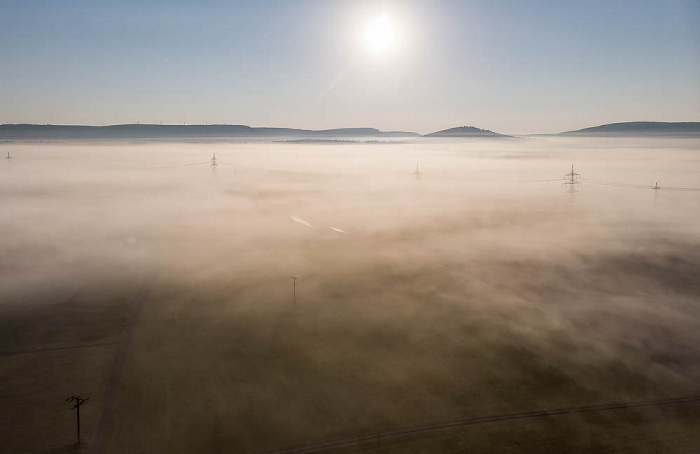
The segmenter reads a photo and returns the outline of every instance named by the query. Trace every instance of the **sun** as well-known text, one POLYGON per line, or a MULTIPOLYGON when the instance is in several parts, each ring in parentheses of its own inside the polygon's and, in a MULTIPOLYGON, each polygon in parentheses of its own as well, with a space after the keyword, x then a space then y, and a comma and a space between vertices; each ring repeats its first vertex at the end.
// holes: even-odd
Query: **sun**
POLYGON ((365 28, 363 37, 366 45, 369 50, 376 54, 384 54, 390 50, 395 46, 397 32, 395 22, 386 14, 381 14, 370 21, 365 28))

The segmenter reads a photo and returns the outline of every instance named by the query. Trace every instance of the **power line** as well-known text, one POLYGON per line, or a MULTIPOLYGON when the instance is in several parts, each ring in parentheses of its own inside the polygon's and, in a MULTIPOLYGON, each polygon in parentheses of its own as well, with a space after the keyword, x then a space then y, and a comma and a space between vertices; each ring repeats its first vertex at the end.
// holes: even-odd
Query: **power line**
POLYGON ((562 179, 561 178, 557 178, 555 179, 548 179, 528 180, 523 180, 517 182, 519 183, 529 183, 548 182, 561 182, 562 179))
POLYGON ((625 187, 640 189, 666 190, 675 191, 687 191, 700 192, 700 188, 684 187, 663 186, 659 186, 657 181, 654 186, 648 185, 630 183, 616 182, 603 180, 591 179, 584 179, 583 181, 594 184, 610 186, 625 187))
POLYGON ((116 342, 109 342, 90 344, 59 347, 44 348, 42 349, 28 350, 9 352, 0 352, 0 357, 5 356, 20 355, 24 354, 39 353, 53 351, 73 349, 87 348, 91 348, 105 346, 114 345, 120 343, 115 341, 116 342))
MULTIPOLYGON (((636 189, 644 189, 676 191, 700 192, 700 188, 691 187, 659 186, 658 181, 652 186, 644 184, 619 182, 589 178, 582 178, 580 174, 574 171, 574 167, 572 164, 571 171, 565 174, 563 184, 570 186, 570 192, 575 192, 574 188, 584 183, 599 185, 619 187, 624 187, 636 189)), ((519 181, 519 183, 527 183, 548 182, 561 181, 561 179, 543 179, 539 180, 527 180, 519 181)))
POLYGON ((180 164, 165 166, 155 167, 155 169, 173 168, 182 167, 194 166, 201 165, 209 164, 212 162, 210 161, 204 161, 206 162, 190 163, 184 164, 180 164))

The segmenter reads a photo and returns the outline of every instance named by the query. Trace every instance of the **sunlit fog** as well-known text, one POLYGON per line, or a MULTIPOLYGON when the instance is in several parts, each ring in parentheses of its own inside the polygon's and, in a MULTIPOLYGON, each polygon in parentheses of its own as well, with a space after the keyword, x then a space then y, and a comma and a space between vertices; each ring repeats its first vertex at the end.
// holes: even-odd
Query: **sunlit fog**
POLYGON ((266 452, 348 438, 340 453, 360 450, 353 437, 417 427, 416 433, 362 442, 362 452, 498 452, 519 452, 526 440, 529 452, 577 452, 576 447, 593 445, 595 452, 616 452, 623 447, 658 447, 657 452, 687 452, 697 441, 697 411, 665 406, 501 423, 431 429, 433 423, 485 416, 693 395, 700 380, 700 208, 698 139, 607 139, 543 137, 513 140, 401 140, 361 143, 97 142, 2 143, 0 172, 0 394, 5 398, 0 417, 2 452, 61 452, 75 440, 75 420, 64 398, 76 394, 91 397, 80 410, 83 437, 89 452, 266 452), (566 180, 573 167, 576 183, 566 180))

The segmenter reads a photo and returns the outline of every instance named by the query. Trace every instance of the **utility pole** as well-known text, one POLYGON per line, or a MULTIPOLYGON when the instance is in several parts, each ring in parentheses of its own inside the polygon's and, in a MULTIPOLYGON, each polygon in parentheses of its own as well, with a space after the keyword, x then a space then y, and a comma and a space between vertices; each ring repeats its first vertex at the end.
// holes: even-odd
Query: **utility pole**
POLYGON ((6 159, 8 160, 12 159, 12 155, 11 157, 9 150, 7 153, 7 155, 6 159))
POLYGON ((653 189, 657 190, 661 188, 658 186, 658 182, 656 182, 654 187, 651 189, 653 189))
POLYGON ((291 277, 289 278, 293 280, 293 301, 295 305, 296 303, 296 281, 300 278, 298 277, 291 277))
POLYGON ((77 427, 77 445, 80 445, 81 441, 80 428, 80 409, 79 411, 80 406, 84 404, 84 403, 91 398, 82 398, 79 396, 72 396, 65 401, 70 402, 75 402, 74 409, 76 409, 76 413, 77 421, 76 419, 77 427))

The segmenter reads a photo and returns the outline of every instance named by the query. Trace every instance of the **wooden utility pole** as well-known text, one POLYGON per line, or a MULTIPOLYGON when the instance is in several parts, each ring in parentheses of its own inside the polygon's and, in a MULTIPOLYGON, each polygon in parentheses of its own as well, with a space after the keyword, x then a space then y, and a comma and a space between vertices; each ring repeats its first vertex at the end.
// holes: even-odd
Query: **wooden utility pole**
POLYGON ((72 396, 65 401, 70 402, 75 402, 74 409, 76 409, 77 439, 77 445, 80 445, 81 441, 80 426, 80 409, 79 411, 80 406, 84 404, 84 403, 91 398, 82 398, 79 396, 72 396))

